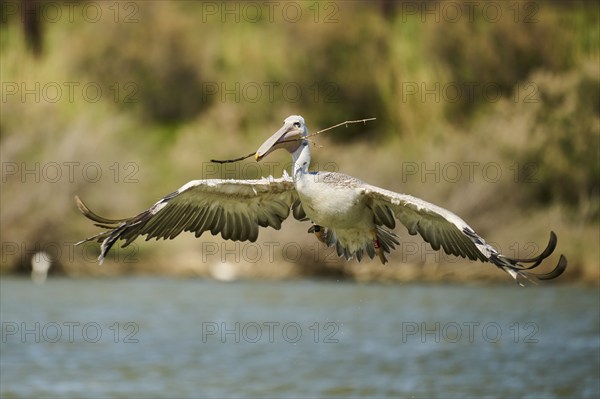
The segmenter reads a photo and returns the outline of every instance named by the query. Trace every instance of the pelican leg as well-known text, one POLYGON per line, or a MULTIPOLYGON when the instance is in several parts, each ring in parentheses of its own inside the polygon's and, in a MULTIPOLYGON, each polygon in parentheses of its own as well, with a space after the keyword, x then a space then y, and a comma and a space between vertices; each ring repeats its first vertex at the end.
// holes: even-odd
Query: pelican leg
POLYGON ((372 231, 371 229, 373 240, 373 244, 376 253, 380 259, 383 265, 384 264, 388 261, 386 260, 385 254, 382 248, 381 243, 377 234, 377 230, 373 229, 372 231))
POLYGON ((325 229, 318 225, 313 224, 309 229, 308 232, 310 233, 314 233, 318 240, 325 244, 327 244, 326 242, 326 238, 325 229))

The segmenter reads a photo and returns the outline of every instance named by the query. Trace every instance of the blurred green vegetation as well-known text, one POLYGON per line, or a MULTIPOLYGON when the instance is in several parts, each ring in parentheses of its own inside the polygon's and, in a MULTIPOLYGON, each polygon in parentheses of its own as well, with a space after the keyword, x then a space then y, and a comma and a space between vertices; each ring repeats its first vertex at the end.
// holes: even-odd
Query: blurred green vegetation
MULTIPOLYGON (((287 154, 273 155, 274 169, 258 166, 216 167, 208 159, 237 157, 253 150, 290 114, 302 114, 313 131, 345 120, 376 117, 375 123, 338 130, 318 139, 323 148, 314 149, 315 163, 353 174, 376 185, 419 196, 455 211, 492 242, 532 241, 543 245, 551 228, 559 234, 559 250, 571 261, 567 276, 597 282, 599 270, 600 121, 599 12, 595 2, 493 2, 502 16, 492 19, 478 8, 470 19, 468 5, 459 7, 461 18, 454 18, 443 2, 328 2, 296 3, 303 15, 293 22, 279 8, 263 4, 257 20, 256 11, 236 2, 156 2, 97 3, 104 16, 91 22, 76 11, 72 20, 62 4, 63 18, 53 23, 42 19, 43 51, 36 57, 25 45, 21 15, 3 10, 0 41, 2 86, 1 153, 3 168, 0 230, 3 244, 2 271, 27 269, 33 249, 59 243, 71 243, 97 232, 74 209, 72 198, 77 193, 102 215, 119 218, 138 212, 188 180, 215 177, 255 178, 270 173, 279 174, 289 162, 287 154), (491 162, 500 167, 504 178, 491 181, 479 172, 474 179, 435 179, 426 174, 406 175, 408 165, 443 172, 446 165, 484 165, 491 162), (44 165, 61 165, 62 176, 56 180, 44 175, 44 165), (99 165, 103 179, 91 179, 85 166, 99 165), (68 163, 75 162, 79 170, 67 179, 68 163), (17 254, 4 243, 17 244, 17 254), (439 12, 422 13, 422 6, 439 12), (234 12, 222 14, 223 6, 234 12)), ((383 269, 373 263, 324 262, 307 256, 288 266, 242 268, 248 276, 270 277, 291 274, 322 274, 367 279, 461 279, 468 276, 506 277, 492 268, 452 262, 440 273, 437 261, 396 255, 397 265, 383 269)), ((67 257, 67 245, 55 257, 55 264, 72 275, 135 271, 153 273, 205 273, 209 266, 201 264, 199 240, 182 238, 170 243, 140 244, 139 264, 111 264, 100 269, 76 251, 67 257)), ((280 233, 264 231, 262 239, 314 246, 314 238, 289 221, 280 233)), ((88 3, 80 2, 74 10, 80 10, 88 3)))

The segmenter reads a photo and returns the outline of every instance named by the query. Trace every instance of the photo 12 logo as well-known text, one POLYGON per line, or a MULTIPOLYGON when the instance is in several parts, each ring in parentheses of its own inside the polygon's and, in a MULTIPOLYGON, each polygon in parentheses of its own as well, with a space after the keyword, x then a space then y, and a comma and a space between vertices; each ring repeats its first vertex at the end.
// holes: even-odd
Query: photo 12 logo
POLYGON ((408 22, 410 18, 419 20, 423 23, 432 22, 457 23, 465 21, 472 22, 479 20, 488 23, 498 23, 503 19, 507 19, 515 23, 537 23, 539 18, 537 18, 540 7, 538 2, 530 1, 444 1, 436 2, 420 1, 402 1, 400 4, 400 10, 402 22, 408 22))
POLYGON ((297 23, 303 21, 315 23, 339 23, 340 9, 339 5, 333 1, 317 1, 313 2, 295 1, 264 1, 260 2, 252 1, 202 1, 201 5, 202 23, 218 22, 223 23, 297 23))
POLYGON ((77 342, 94 343, 104 342, 121 343, 138 343, 139 325, 135 322, 116 322, 109 324, 100 323, 95 321, 79 322, 81 321, 65 321, 31 322, 3 321, 1 324, 1 343, 55 343, 62 342, 73 343, 77 342))
POLYGON ((100 181, 104 178, 109 179, 115 183, 138 183, 139 181, 136 176, 139 170, 139 165, 134 162, 115 162, 109 165, 103 165, 97 162, 62 161, 36 162, 17 162, 7 161, 1 163, 1 167, 2 183, 12 182, 29 183, 56 183, 63 182, 74 183, 78 181, 83 181, 87 183, 96 183, 100 181))
POLYGON ((513 86, 513 92, 511 97, 503 96, 502 84, 495 82, 479 82, 475 81, 455 82, 444 82, 407 81, 401 82, 400 95, 402 103, 408 103, 412 102, 421 103, 457 103, 474 104, 481 101, 487 103, 495 103, 505 98, 515 103, 540 103, 539 86, 534 82, 516 82, 513 86))
POLYGON ((325 343, 339 343, 339 339, 337 336, 340 330, 340 325, 335 322, 330 322, 306 324, 300 323, 293 321, 283 322, 275 321, 226 322, 204 321, 201 325, 201 335, 202 343, 267 343, 271 344, 276 343, 283 343, 294 344, 300 342, 325 343))
POLYGON ((3 0, 0 4, 2 19, 2 23, 6 23, 10 18, 19 18, 21 22, 30 21, 37 21, 51 24, 63 22, 72 23, 79 21, 83 21, 87 23, 97 23, 103 21, 110 21, 116 23, 136 23, 140 22, 140 11, 138 3, 131 1, 88 1, 84 2, 72 1, 31 1, 3 0))
POLYGON ((96 103, 105 98, 116 103, 135 103, 139 102, 138 94, 139 90, 138 84, 134 82, 115 82, 106 86, 109 90, 103 90, 103 86, 100 83, 91 81, 86 82, 68 81, 58 82, 60 81, 41 82, 37 81, 31 82, 13 82, 7 81, 1 83, 2 89, 2 103, 6 103, 10 101, 19 101, 22 103, 56 103, 60 101, 64 102, 73 103, 80 101, 88 103, 96 103))
MULTIPOLYGON (((34 265, 39 265, 44 264, 48 265, 48 269, 57 263, 64 263, 83 262, 96 265, 98 261, 99 249, 99 245, 94 242, 86 242, 78 246, 76 241, 60 242, 49 241, 47 242, 27 242, 3 241, 0 246, 0 259, 3 264, 25 264, 30 262, 34 265)), ((116 263, 121 263, 130 264, 139 262, 139 248, 137 243, 132 243, 126 247, 117 246, 108 253, 107 258, 116 263)))
POLYGON ((209 102, 215 100, 224 103, 252 103, 266 102, 272 104, 278 104, 283 102, 289 103, 310 102, 317 104, 328 103, 335 103, 340 101, 339 85, 334 82, 316 82, 309 84, 303 84, 291 81, 283 82, 274 81, 256 82, 251 81, 245 82, 227 82, 210 81, 202 83, 202 102, 209 102))
POLYGON ((503 326, 499 323, 493 321, 484 323, 471 321, 461 322, 449 321, 451 322, 402 322, 400 336, 402 343, 416 342, 425 343, 473 343, 478 341, 482 341, 488 343, 497 343, 504 339, 513 343, 523 343, 530 344, 539 342, 537 335, 539 331, 539 326, 536 322, 513 323, 508 326, 503 326))

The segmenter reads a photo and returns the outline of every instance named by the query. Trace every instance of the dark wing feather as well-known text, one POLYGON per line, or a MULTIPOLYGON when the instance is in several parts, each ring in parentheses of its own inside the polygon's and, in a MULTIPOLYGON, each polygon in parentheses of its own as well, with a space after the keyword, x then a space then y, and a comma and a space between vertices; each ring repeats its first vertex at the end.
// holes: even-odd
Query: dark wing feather
POLYGON ((568 265, 566 259, 562 254, 556 267, 548 273, 542 274, 534 274, 525 271, 539 266, 543 259, 551 255, 556 246, 557 239, 555 233, 551 232, 550 239, 546 249, 536 257, 528 259, 518 259, 510 258, 500 254, 494 247, 488 244, 463 220, 452 212, 410 195, 400 194, 373 186, 363 184, 364 193, 368 198, 368 202, 374 211, 375 221, 379 224, 391 225, 384 209, 389 208, 398 220, 405 226, 411 235, 418 234, 436 250, 442 248, 448 254, 485 262, 490 262, 508 273, 519 282, 533 278, 540 280, 546 280, 555 278, 562 274, 568 265))
POLYGON ((111 220, 97 215, 88 208, 79 198, 75 197, 76 203, 81 212, 98 226, 108 230, 80 242, 97 241, 102 244, 99 259, 101 264, 109 249, 119 240, 125 240, 123 246, 127 246, 140 236, 146 236, 146 241, 152 238, 161 239, 173 239, 184 231, 194 232, 197 238, 206 231, 210 231, 213 235, 220 234, 225 239, 236 241, 255 241, 258 236, 258 226, 279 229, 283 220, 287 219, 291 208, 298 198, 293 181, 288 175, 278 179, 268 178, 257 180, 196 180, 188 183, 160 200, 147 210, 131 218, 111 220))

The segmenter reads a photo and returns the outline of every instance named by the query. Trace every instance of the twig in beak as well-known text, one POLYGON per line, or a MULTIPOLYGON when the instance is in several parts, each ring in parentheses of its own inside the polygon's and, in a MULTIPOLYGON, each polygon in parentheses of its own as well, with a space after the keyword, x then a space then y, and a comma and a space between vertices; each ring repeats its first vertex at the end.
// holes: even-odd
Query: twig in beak
MULTIPOLYGON (((322 147, 312 140, 308 140, 308 137, 312 137, 324 132, 338 127, 344 125, 348 127, 349 124, 359 123, 363 122, 366 126, 366 122, 374 120, 377 118, 368 118, 366 119, 356 120, 350 121, 346 121, 327 128, 321 130, 311 134, 305 137, 295 139, 291 139, 282 141, 283 142, 289 142, 302 140, 306 140, 315 146, 322 147)), ((227 163, 231 163, 241 161, 251 157, 255 155, 255 152, 248 154, 248 155, 233 159, 227 160, 219 160, 211 159, 210 162, 222 164, 227 163)))
POLYGON ((299 141, 305 140, 313 145, 318 148, 323 148, 323 146, 319 144, 312 140, 310 140, 306 137, 309 137, 313 135, 308 135, 310 136, 298 138, 294 138, 280 141, 279 143, 283 143, 299 141))
POLYGON ((324 132, 338 127, 344 125, 345 125, 347 128, 349 124, 359 123, 363 122, 362 123, 366 125, 366 122, 369 121, 376 120, 376 118, 367 118, 367 119, 348 121, 346 121, 335 125, 321 130, 311 134, 306 137, 310 137, 315 136, 317 135, 324 132))
POLYGON ((255 155, 255 152, 253 152, 249 154, 248 155, 233 159, 227 160, 219 160, 211 159, 210 162, 215 163, 223 164, 226 163, 232 163, 244 160, 251 157, 255 155))

